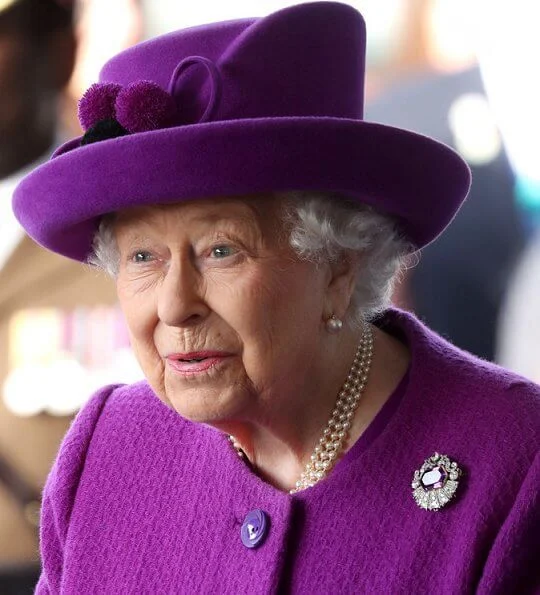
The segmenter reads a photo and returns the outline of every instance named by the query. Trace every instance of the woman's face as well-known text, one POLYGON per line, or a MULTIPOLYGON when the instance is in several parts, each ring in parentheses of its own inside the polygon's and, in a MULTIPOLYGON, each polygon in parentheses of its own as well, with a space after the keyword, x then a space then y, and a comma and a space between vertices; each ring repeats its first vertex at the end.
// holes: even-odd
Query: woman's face
POLYGON ((280 217, 280 202, 274 198, 200 200, 170 206, 135 208, 118 213, 115 230, 121 259, 117 284, 119 299, 127 320, 135 353, 150 384, 158 396, 186 418, 207 423, 235 420, 244 421, 261 415, 308 387, 323 355, 321 338, 324 334, 325 307, 329 272, 326 267, 300 260, 289 245, 280 217))

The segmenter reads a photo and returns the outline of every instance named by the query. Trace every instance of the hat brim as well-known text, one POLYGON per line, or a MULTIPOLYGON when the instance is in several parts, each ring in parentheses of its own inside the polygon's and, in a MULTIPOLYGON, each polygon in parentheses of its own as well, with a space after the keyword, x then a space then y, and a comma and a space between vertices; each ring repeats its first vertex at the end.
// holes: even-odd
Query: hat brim
POLYGON ((93 238, 102 215, 135 206, 173 203, 193 199, 296 190, 309 190, 337 192, 371 206, 396 218, 402 232, 416 247, 421 248, 438 236, 450 222, 468 193, 470 182, 470 170, 460 156, 445 145, 423 135, 379 124, 338 118, 292 117, 233 120, 196 124, 125 136, 79 147, 77 138, 60 150, 60 154, 25 178, 15 191, 13 205, 15 214, 30 236, 44 247, 75 260, 85 261, 91 251, 93 238))

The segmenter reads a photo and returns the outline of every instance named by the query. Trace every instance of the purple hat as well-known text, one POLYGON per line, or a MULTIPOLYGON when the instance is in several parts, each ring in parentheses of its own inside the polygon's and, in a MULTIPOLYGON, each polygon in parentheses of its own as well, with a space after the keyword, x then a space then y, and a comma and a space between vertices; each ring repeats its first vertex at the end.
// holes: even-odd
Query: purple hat
POLYGON ((365 26, 362 16, 350 6, 330 1, 292 6, 264 18, 230 21, 181 30, 140 44, 117 55, 103 67, 99 83, 91 87, 80 102, 79 115, 86 134, 60 147, 51 160, 27 176, 15 190, 13 206, 16 216, 32 238, 44 247, 77 260, 86 261, 101 215, 131 206, 172 203, 199 198, 297 190, 332 191, 369 205, 396 218, 404 235, 419 248, 433 240, 451 221, 469 190, 470 172, 464 161, 451 149, 425 136, 363 120, 363 95, 365 67, 365 26))

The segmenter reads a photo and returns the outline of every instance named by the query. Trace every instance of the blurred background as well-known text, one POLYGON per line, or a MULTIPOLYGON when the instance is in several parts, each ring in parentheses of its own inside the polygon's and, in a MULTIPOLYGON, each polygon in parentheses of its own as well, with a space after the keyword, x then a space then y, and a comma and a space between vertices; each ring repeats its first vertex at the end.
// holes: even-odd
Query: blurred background
MULTIPOLYGON (((58 144, 81 133, 76 116, 78 98, 97 79, 100 67, 109 57, 141 40, 179 28, 215 21, 264 15, 293 3, 273 0, 183 3, 165 0, 0 0, 0 593, 31 593, 39 572, 38 535, 40 493, 61 440, 74 414, 96 388, 108 383, 130 382, 142 376, 133 358, 112 282, 101 274, 42 250, 26 237, 11 214, 11 194, 20 178, 48 157, 58 144)), ((535 142, 540 136, 540 84, 533 61, 540 55, 539 38, 535 29, 540 11, 535 0, 362 0, 349 3, 363 12, 368 28, 368 58, 366 119, 414 130, 451 144, 467 160, 473 172, 473 185, 468 201, 445 235, 424 250, 416 265, 405 273, 394 297, 396 305, 413 310, 433 328, 460 347, 540 382, 540 163, 535 142)))

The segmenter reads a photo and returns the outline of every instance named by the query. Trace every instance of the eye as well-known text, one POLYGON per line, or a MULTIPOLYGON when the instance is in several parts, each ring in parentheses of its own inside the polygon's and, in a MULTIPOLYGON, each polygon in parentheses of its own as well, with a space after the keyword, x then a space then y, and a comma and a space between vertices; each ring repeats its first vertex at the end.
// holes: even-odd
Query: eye
POLYGON ((135 263, 143 264, 151 261, 153 258, 151 253, 147 251, 142 250, 138 250, 132 254, 130 260, 135 263))
POLYGON ((211 255, 213 258, 220 259, 230 256, 234 255, 236 252, 236 250, 230 246, 226 245, 219 245, 211 248, 211 255))

